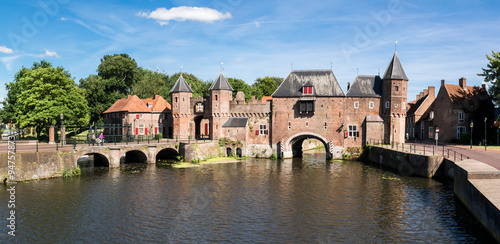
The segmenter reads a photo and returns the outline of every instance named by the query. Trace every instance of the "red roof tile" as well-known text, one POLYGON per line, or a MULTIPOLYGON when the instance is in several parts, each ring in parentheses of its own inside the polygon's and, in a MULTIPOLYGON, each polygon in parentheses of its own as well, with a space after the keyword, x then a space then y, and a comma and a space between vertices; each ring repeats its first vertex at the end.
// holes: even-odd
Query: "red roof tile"
POLYGON ((143 99, 142 100, 146 105, 147 106, 152 105, 151 107, 151 111, 156 112, 160 112, 166 110, 171 110, 171 105, 162 97, 158 95, 154 96, 156 97, 143 99))
POLYGON ((105 111, 103 113, 125 112, 147 113, 150 113, 151 111, 146 105, 138 96, 134 95, 130 96, 128 96, 117 101, 109 108, 105 111))

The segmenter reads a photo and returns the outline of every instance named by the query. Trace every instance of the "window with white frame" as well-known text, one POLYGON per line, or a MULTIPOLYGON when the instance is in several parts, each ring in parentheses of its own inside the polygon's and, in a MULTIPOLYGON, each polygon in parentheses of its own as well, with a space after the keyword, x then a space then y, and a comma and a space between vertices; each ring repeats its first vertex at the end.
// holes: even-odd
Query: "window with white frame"
POLYGON ((390 107, 390 102, 388 101, 386 101, 385 107, 388 108, 390 107))
POLYGON ((461 111, 459 111, 458 114, 458 121, 460 122, 464 122, 465 117, 463 112, 461 111))
POLYGON ((268 134, 267 125, 260 125, 260 127, 259 134, 262 135, 266 135, 268 134))
POLYGON ((348 137, 349 137, 353 138, 358 136, 357 125, 349 125, 348 128, 348 137))
POLYGON ((434 111, 431 111, 429 115, 430 120, 433 120, 434 116, 434 111))
POLYGON ((354 108, 357 108, 355 109, 359 108, 359 102, 354 102, 354 108))
POLYGON ((309 122, 307 120, 305 123, 306 128, 307 127, 309 126, 309 122))
POLYGON ((140 135, 144 135, 145 133, 145 125, 143 124, 138 124, 138 134, 140 135))
POLYGON ((373 109, 374 107, 374 102, 369 102, 369 109, 373 109))
POLYGON ((433 127, 429 127, 428 130, 428 138, 431 138, 429 139, 433 138, 434 132, 434 131, 433 127))
POLYGON ((458 126, 457 129, 457 139, 460 139, 461 135, 466 133, 466 127, 464 126, 458 126))
POLYGON ((139 119, 143 119, 143 114, 139 114, 139 119))

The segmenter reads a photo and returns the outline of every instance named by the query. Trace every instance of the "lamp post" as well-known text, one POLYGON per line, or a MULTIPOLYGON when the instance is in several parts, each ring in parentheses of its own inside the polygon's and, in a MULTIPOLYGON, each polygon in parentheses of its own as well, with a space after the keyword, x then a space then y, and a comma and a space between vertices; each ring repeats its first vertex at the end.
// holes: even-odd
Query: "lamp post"
POLYGON ((470 125, 471 130, 471 134, 470 138, 471 136, 470 141, 470 149, 472 149, 472 143, 473 129, 473 120, 471 120, 470 125))
POLYGON ((438 143, 438 137, 439 129, 436 125, 435 134, 436 147, 437 149, 438 143))
POLYGON ((487 134, 487 127, 486 125, 487 119, 486 116, 484 120, 485 132, 484 142, 485 148, 485 150, 486 152, 487 144, 486 138, 487 134))
POLYGON ((64 114, 62 113, 60 114, 61 126, 61 139, 60 137, 61 143, 61 149, 63 146, 63 139, 64 141, 63 132, 63 124, 64 114))

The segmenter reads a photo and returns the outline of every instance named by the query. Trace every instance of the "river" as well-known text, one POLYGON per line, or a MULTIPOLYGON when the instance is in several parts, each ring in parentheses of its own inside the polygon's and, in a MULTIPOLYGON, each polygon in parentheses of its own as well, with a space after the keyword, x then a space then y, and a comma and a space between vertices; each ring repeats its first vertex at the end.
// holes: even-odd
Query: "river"
POLYGON ((7 205, 9 194, 6 190, 8 186, 1 186, 0 203, 0 213, 3 217, 4 231, 0 234, 2 243, 140 243, 149 242, 192 243, 232 242, 239 243, 331 243, 346 242, 355 243, 406 242, 459 243, 494 242, 456 199, 451 184, 429 179, 403 177, 388 171, 358 162, 324 162, 320 154, 305 154, 303 159, 284 160, 250 159, 237 162, 206 165, 194 168, 176 169, 166 165, 129 164, 117 169, 99 168, 82 169, 82 175, 71 179, 56 178, 28 183, 18 183, 16 187, 16 237, 8 237, 6 227, 8 214, 7 205))

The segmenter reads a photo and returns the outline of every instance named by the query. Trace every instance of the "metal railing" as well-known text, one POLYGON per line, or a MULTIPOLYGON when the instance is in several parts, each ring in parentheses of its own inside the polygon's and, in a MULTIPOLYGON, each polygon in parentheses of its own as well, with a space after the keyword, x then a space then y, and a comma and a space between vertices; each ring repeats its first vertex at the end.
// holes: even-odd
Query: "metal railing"
POLYGON ((393 142, 389 143, 384 142, 384 140, 369 139, 368 145, 380 146, 384 148, 387 148, 399 151, 404 152, 429 156, 442 156, 448 159, 455 161, 459 160, 460 161, 471 158, 469 156, 465 155, 454 150, 446 147, 445 145, 441 145, 435 146, 437 145, 421 144, 409 144, 393 142))

